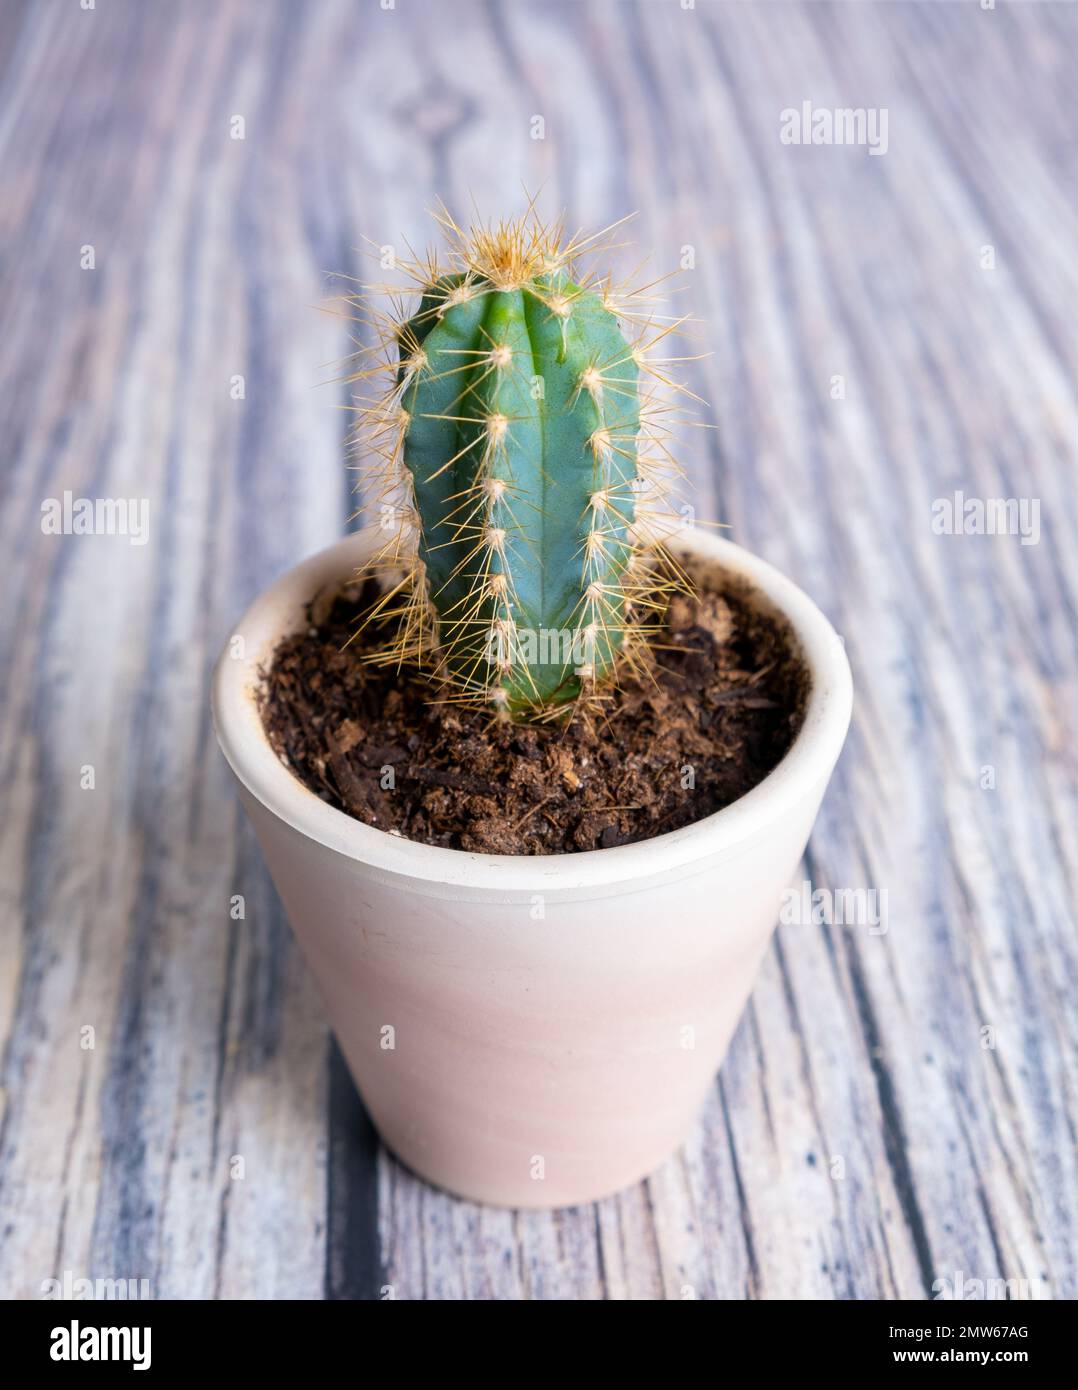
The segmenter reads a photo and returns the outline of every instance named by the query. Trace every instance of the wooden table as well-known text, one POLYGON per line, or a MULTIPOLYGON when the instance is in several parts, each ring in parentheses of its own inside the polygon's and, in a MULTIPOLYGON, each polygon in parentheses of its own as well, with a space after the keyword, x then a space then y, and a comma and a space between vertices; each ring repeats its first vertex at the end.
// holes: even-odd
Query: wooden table
POLYGON ((605 3, 211 0, 8 3, 0 9, 4 599, 0 611, 6 688, 0 732, 4 1106, 0 1146, 0 1294, 35 1298, 48 1277, 148 1278, 157 1297, 506 1298, 924 1298, 940 1278, 1043 1280, 1054 1297, 1078 1294, 1076 837, 1078 308, 1078 8, 1056 5, 605 3), (317 309, 337 273, 369 278, 359 246, 426 242, 432 198, 498 215, 520 210, 522 182, 575 225, 598 226, 639 208, 633 236, 658 272, 686 264, 676 305, 699 318, 687 378, 708 400, 715 429, 691 431, 682 453, 699 509, 812 592, 845 637, 857 685, 854 725, 804 863, 813 888, 887 891, 887 926, 783 925, 701 1122, 683 1152, 636 1189, 591 1208, 537 1215, 478 1209, 429 1189, 378 1149, 232 791, 208 721, 207 676, 232 621, 267 580, 345 530, 354 505, 344 458, 346 388, 318 386, 349 347, 347 324, 317 309), (147 499, 146 544, 121 535, 45 535, 42 504, 76 498, 147 499), (783 111, 886 109, 888 146, 783 144, 783 111), (938 533, 935 501, 1037 498, 1040 537, 938 533))

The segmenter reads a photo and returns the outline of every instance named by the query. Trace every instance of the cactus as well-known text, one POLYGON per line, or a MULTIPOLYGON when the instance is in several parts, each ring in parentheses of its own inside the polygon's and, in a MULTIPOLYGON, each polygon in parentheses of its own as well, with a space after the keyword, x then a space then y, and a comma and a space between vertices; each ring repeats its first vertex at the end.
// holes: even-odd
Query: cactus
POLYGON ((414 533, 413 567, 379 605, 383 611, 399 592, 407 596, 400 648, 386 658, 434 653, 443 676, 463 700, 483 702, 519 720, 554 715, 583 696, 597 696, 623 665, 640 666, 645 636, 678 572, 658 573, 641 524, 648 486, 647 444, 656 442, 652 395, 639 389, 647 342, 666 335, 648 320, 633 342, 623 334, 610 284, 577 273, 580 239, 561 247, 560 228, 552 231, 533 220, 464 232, 449 222, 457 245, 448 270, 431 260, 407 266, 422 291, 414 314, 382 320, 392 377, 387 394, 363 409, 368 438, 390 464, 390 486, 406 480, 411 500, 405 530, 414 533))

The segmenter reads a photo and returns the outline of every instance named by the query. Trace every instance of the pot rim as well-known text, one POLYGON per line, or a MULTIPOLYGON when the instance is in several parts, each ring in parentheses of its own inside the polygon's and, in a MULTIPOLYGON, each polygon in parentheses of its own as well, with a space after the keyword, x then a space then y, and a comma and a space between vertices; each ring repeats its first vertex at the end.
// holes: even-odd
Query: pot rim
POLYGON ((367 825, 321 800, 280 760, 265 734, 256 697, 264 669, 281 637, 304 625, 306 605, 322 590, 362 565, 379 543, 375 527, 351 535, 299 563, 263 590, 231 631, 244 636, 244 656, 232 657, 228 639, 211 677, 213 721, 221 749, 240 783, 267 809, 299 833, 344 856, 389 874, 431 883, 504 893, 609 887, 665 876, 717 855, 764 831, 787 810, 826 782, 841 750, 852 712, 852 678, 843 642, 816 604, 777 569, 731 541, 690 529, 679 534, 673 547, 748 581, 791 625, 812 682, 802 727, 783 759, 761 782, 731 805, 678 830, 623 846, 538 856, 486 854, 426 845, 367 825))

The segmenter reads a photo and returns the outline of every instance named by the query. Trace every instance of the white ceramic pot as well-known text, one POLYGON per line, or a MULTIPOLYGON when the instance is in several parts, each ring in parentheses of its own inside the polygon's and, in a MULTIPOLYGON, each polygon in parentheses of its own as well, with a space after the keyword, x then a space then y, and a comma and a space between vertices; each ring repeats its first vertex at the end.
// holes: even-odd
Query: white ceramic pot
POLYGON ((417 1173, 456 1194, 507 1207, 554 1207, 591 1201, 631 1184, 656 1167, 683 1141, 701 1107, 749 994, 847 731, 852 703, 851 676, 842 643, 815 605, 778 571, 729 542, 693 532, 683 540, 695 569, 715 564, 754 583, 764 602, 783 612, 799 640, 813 681, 803 728, 778 768, 735 804, 683 829, 635 844, 597 851, 535 857, 486 855, 429 847, 364 825, 318 799, 281 763, 265 737, 254 695, 279 638, 305 624, 305 606, 317 592, 336 585, 366 559, 376 542, 369 534, 353 536, 299 565, 264 591, 238 624, 246 657, 221 656, 212 682, 216 731, 297 938, 327 1002, 330 1019, 368 1110, 387 1145, 417 1173))

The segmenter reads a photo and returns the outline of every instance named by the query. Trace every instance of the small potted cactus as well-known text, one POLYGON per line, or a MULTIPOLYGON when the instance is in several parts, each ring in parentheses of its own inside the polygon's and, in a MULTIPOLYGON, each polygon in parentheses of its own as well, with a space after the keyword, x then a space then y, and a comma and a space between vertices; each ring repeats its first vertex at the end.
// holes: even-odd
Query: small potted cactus
MULTIPOLYGON (((353 380, 382 379, 382 389, 360 401, 360 454, 381 481, 368 499, 380 521, 298 566, 258 598, 234 631, 214 675, 214 714, 221 744, 360 1091, 387 1145, 420 1175, 457 1194, 506 1206, 560 1206, 595 1199, 646 1175, 682 1141, 698 1112, 743 1007, 848 728, 852 685, 842 645, 814 604, 770 567, 729 542, 679 527, 664 487, 675 471, 667 436, 673 364, 658 347, 673 325, 579 267, 589 245, 528 217, 464 232, 448 219, 450 259, 408 263, 417 300, 388 316, 361 304, 379 339, 353 380), (633 807, 606 804, 580 815, 573 840, 555 841, 566 819, 549 810, 592 788, 592 806, 624 770, 649 766, 637 744, 656 739, 671 706, 664 660, 688 660, 686 632, 721 650, 727 628, 691 621, 699 590, 727 593, 779 633, 800 676, 796 707, 780 713, 791 731, 762 780, 719 810, 664 763, 662 795, 675 807, 637 825, 633 807), (438 823, 467 799, 491 835, 502 782, 525 808, 502 827, 516 853, 491 852, 472 830, 454 838, 438 823), (351 585, 355 622, 344 642, 334 628, 318 649, 319 614, 351 585), (267 711, 267 692, 326 700, 294 717, 285 737, 267 711), (382 780, 368 797, 348 749, 369 750, 382 780), (281 655, 299 651, 327 653, 324 666, 295 675, 281 655), (466 763, 473 755, 497 770, 477 792, 466 763), (333 779, 360 784, 354 804, 326 791, 333 779), (458 743, 471 751, 448 770, 433 765, 458 743), (407 797, 397 791, 396 772, 423 784, 407 797), (424 681, 429 696, 421 711, 407 700, 424 681)), ((713 713, 685 721, 686 737, 709 758, 713 713)))

